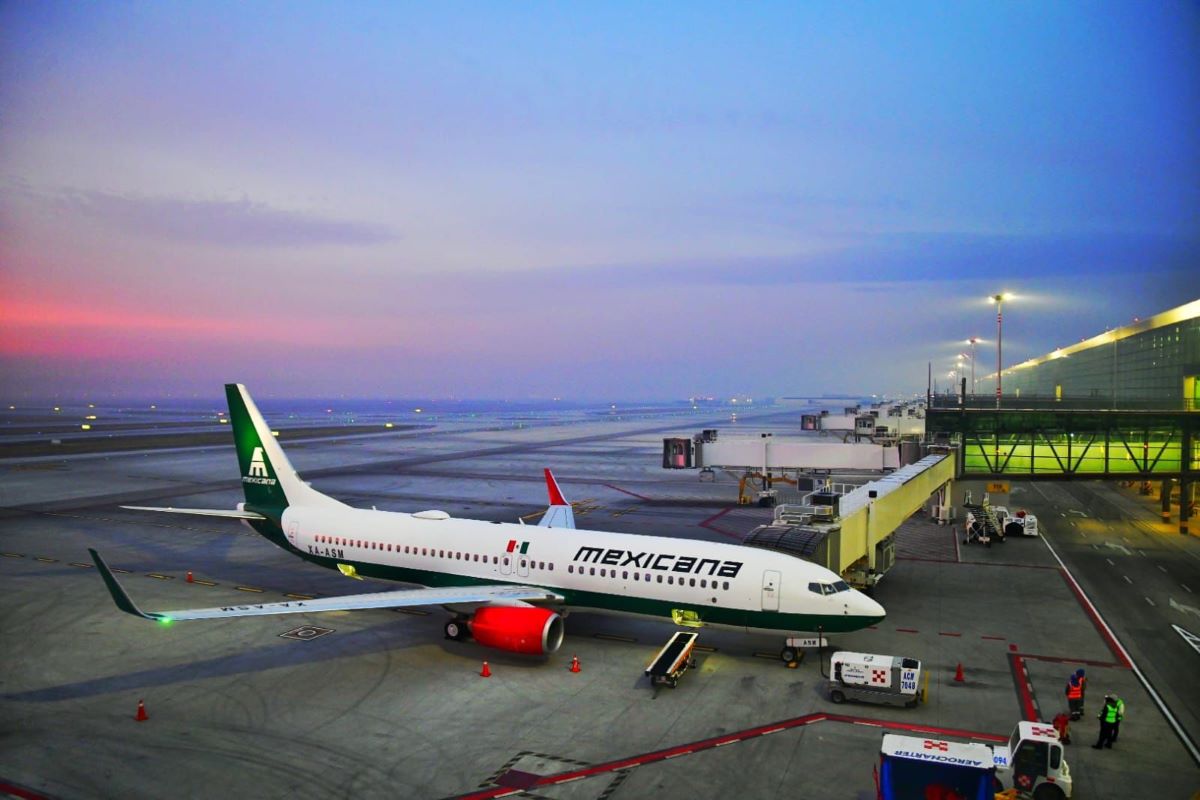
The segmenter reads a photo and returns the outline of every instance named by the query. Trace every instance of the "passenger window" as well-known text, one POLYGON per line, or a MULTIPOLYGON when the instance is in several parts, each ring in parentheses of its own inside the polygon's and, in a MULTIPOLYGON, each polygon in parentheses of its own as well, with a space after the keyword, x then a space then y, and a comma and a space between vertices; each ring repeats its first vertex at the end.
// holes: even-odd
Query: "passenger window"
POLYGON ((553 571, 554 569, 553 561, 552 563, 551 561, 548 567, 549 571, 553 571))
POLYGON ((569 565, 568 567, 568 571, 569 573, 573 573, 574 571, 573 565, 569 565))
POLYGON ((499 562, 499 557, 493 556, 493 562, 494 564, 498 564, 499 562))
POLYGON ((730 582, 727 581, 723 582, 723 589, 728 591, 729 587, 729 583, 730 582))
POLYGON ((651 580, 651 574, 649 573, 645 573, 644 578, 645 582, 650 582, 651 580))
POLYGON ((509 559, 506 555, 503 560, 504 565, 509 565, 509 559))
POLYGON ((606 574, 606 569, 602 568, 601 568, 600 572, 600 576, 602 577, 606 577, 607 573, 606 574))
POLYGON ((526 567, 526 560, 522 559, 521 562, 521 566, 522 568, 526 567))
POLYGON ((674 576, 670 575, 667 578, 667 580, 669 585, 674 585, 674 576))
POLYGON ((663 576, 658 574, 657 579, 657 583, 661 584, 663 581, 663 576))
POLYGON ((634 575, 634 580, 636 581, 640 581, 640 574, 639 574, 635 572, 634 575))
POLYGON ((590 567, 590 575, 594 576, 596 574, 596 570, 593 566, 591 569, 590 567))
POLYGON ((694 587, 696 586, 696 580, 695 578, 691 578, 690 580, 689 578, 689 586, 694 587))
POLYGON ((701 579, 700 584, 702 589, 703 588, 707 588, 707 582, 705 579, 701 579))
POLYGON ((622 578, 625 580, 629 579, 628 578, 628 571, 622 571, 622 578))

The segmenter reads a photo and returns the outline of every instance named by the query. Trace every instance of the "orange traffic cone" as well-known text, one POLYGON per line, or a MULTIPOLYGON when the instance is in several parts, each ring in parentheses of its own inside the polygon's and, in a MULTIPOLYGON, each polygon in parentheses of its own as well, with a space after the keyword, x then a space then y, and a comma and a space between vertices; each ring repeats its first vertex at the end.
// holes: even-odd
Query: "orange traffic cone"
POLYGON ((480 673, 480 677, 490 677, 492 673, 491 672, 488 662, 484 661, 482 665, 482 669, 480 673))
POLYGON ((142 699, 139 698, 135 720, 140 722, 148 720, 148 716, 142 699))
POLYGON ((955 682, 965 682, 964 670, 960 661, 957 666, 956 673, 954 679, 955 682))
POLYGON ((579 673, 581 670, 580 663, 577 655, 574 655, 570 667, 570 671, 573 673, 579 673))
POLYGON ((193 574, 191 571, 187 571, 186 578, 186 582, 188 583, 192 583, 194 582, 193 578, 193 574))

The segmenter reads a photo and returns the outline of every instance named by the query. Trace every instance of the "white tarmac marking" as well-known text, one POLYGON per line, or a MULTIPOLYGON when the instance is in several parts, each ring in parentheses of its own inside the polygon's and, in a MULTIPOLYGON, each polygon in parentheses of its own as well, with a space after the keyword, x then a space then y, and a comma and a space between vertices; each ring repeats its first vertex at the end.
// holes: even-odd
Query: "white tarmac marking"
POLYGON ((1169 606, 1173 609, 1185 613, 1190 613, 1200 617, 1200 608, 1176 602, 1173 598, 1169 598, 1169 606))
POLYGON ((1106 562, 1111 566, 1115 566, 1115 562, 1111 559, 1109 558, 1105 558, 1106 562))
POLYGON ((1145 595, 1144 599, 1145 599, 1147 603, 1153 607, 1157 606, 1156 605, 1152 599, 1145 595))
POLYGON ((1167 569, 1163 566, 1161 565, 1157 565, 1158 569, 1164 573, 1165 574, 1167 573, 1167 569))
POLYGON ((1132 555, 1132 552, 1127 548, 1122 545, 1117 544, 1110 542, 1106 542, 1105 545, 1110 548, 1116 550, 1120 551, 1124 555, 1132 555))
POLYGON ((1200 637, 1181 627, 1173 624, 1172 627, 1197 653, 1200 653, 1200 637))
POLYGON ((1153 701, 1187 750, 1197 765, 1200 765, 1200 752, 1173 714, 1133 659, 1087 595, 1044 535, 1041 539, 1081 597, 1119 650, 1121 655, 1128 664, 1153 701))
POLYGON ((1122 576, 1125 581, 1131 585, 1133 584, 1132 580, 1127 576, 1124 575, 1122 576))
POLYGON ((1187 592, 1192 593, 1193 589, 1192 591, 1186 584, 1180 584, 1187 592))

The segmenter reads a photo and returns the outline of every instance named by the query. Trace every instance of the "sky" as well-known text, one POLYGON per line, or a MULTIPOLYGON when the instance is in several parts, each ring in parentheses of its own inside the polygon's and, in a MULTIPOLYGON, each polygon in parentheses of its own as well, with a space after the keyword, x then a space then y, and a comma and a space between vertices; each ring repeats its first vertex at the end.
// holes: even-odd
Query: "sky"
POLYGON ((260 396, 632 399, 924 391, 927 362, 941 375, 970 335, 994 342, 995 311, 983 298, 1005 289, 1004 362, 1008 365, 1200 297, 1200 7, 1191 2, 817 3, 68 3, 21 1, 0 4, 0 387, 4 398, 219 396, 223 382, 242 381, 260 396))

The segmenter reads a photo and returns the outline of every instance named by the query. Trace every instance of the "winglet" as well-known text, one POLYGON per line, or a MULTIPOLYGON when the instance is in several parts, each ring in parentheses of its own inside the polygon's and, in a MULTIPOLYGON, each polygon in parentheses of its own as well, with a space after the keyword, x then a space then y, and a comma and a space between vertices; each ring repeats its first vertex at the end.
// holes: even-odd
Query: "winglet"
POLYGON ((88 548, 89 552, 109 591, 117 607, 124 612, 149 620, 161 620, 162 616, 156 614, 152 615, 141 611, 131 599, 119 583, 106 563, 95 549, 88 548))
POLYGON ((545 468, 544 471, 549 497, 549 504, 552 506, 568 506, 569 504, 564 498, 553 474, 549 468, 545 468))

